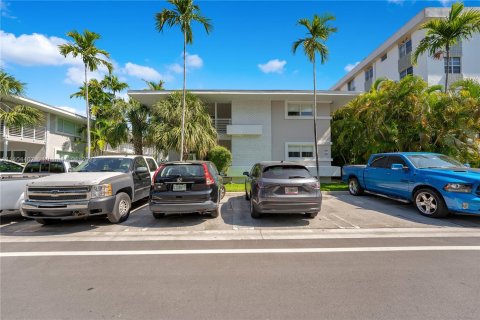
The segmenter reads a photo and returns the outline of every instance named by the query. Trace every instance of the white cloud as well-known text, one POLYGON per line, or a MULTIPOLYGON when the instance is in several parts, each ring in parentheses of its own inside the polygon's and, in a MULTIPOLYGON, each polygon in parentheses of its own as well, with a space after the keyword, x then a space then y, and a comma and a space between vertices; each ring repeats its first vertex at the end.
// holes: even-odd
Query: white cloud
MULTIPOLYGON (((84 68, 82 67, 78 67, 74 66, 76 67, 69 67, 67 71, 65 80, 64 81, 65 83, 75 85, 82 86, 84 83, 85 79, 84 68)), ((101 80, 108 71, 106 68, 100 68, 96 71, 92 72, 88 71, 87 76, 88 82, 90 79, 94 79, 101 80)))
POLYGON ((195 54, 191 55, 188 53, 187 52, 187 57, 186 62, 187 68, 201 68, 203 65, 203 61, 201 57, 199 55, 195 54))
POLYGON ((66 111, 68 112, 75 113, 79 114, 78 113, 77 110, 75 108, 67 106, 57 106, 55 107, 66 111))
POLYGON ((285 60, 273 59, 264 64, 258 64, 259 69, 264 73, 283 73, 284 71, 284 66, 286 65, 287 61, 285 60))
POLYGON ((174 64, 168 66, 168 69, 173 72, 179 74, 183 72, 183 67, 179 64, 178 63, 174 63, 174 64))
POLYGON ((348 72, 349 72, 355 68, 359 63, 360 62, 356 62, 352 64, 347 64, 344 68, 345 71, 348 72))
POLYGON ((140 79, 144 79, 150 81, 157 81, 162 80, 165 78, 160 73, 153 68, 146 66, 139 65, 129 62, 128 61, 122 71, 126 73, 126 74, 140 79))
POLYGON ((55 66, 66 65, 78 65, 83 63, 79 58, 74 59, 70 55, 66 58, 62 56, 59 52, 58 46, 67 42, 65 39, 53 36, 51 38, 44 35, 35 33, 31 34, 23 34, 18 37, 11 33, 0 30, 0 36, 2 44, 1 55, 4 63, 12 63, 27 66, 40 66, 51 65, 55 66))

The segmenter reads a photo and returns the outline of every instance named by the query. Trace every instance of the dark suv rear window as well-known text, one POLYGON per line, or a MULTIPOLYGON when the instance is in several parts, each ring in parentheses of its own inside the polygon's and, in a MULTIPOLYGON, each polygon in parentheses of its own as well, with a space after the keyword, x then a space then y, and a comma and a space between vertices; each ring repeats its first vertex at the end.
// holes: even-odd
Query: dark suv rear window
POLYGON ((205 173, 203 166, 199 164, 177 164, 173 165, 167 165, 161 170, 157 176, 157 178, 180 177, 204 177, 205 173))
POLYGON ((312 177, 310 173, 307 168, 300 166, 282 166, 270 166, 264 169, 263 174, 263 178, 276 179, 283 179, 304 178, 308 178, 312 177))

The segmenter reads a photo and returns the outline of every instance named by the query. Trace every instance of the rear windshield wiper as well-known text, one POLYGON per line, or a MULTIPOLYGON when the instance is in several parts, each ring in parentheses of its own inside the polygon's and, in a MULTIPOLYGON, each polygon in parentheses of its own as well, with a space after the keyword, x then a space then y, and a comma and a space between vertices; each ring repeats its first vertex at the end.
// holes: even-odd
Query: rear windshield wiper
POLYGON ((307 177, 301 176, 289 176, 289 179, 301 178, 305 178, 307 177))

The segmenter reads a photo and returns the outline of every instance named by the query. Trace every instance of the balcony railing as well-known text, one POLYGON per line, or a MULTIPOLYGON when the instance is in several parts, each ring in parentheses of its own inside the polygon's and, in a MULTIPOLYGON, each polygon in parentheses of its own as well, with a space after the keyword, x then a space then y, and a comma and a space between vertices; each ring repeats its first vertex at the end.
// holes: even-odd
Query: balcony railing
POLYGON ((18 141, 35 142, 41 143, 45 142, 47 127, 33 127, 29 126, 13 127, 8 127, 1 123, 0 126, 0 135, 4 138, 18 141))
MULTIPOLYGON (((125 154, 134 154, 134 148, 132 143, 124 143, 114 148, 109 145, 108 144, 105 150, 105 151, 110 153, 125 154)), ((143 150, 143 154, 146 155, 151 156, 155 154, 154 152, 154 148, 150 147, 145 147, 144 145, 143 150)))
POLYGON ((232 123, 232 119, 226 118, 216 118, 218 119, 212 118, 212 123, 214 126, 218 134, 226 134, 227 132, 227 125, 229 125, 232 123))

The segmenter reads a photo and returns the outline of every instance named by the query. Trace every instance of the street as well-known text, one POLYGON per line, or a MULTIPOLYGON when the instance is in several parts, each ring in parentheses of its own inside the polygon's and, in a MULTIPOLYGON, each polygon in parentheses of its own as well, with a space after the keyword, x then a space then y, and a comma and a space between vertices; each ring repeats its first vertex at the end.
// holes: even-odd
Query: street
POLYGON ((249 219, 246 201, 238 194, 229 195, 223 200, 222 214, 217 220, 195 215, 179 215, 154 220, 144 203, 137 204, 129 220, 122 224, 112 225, 100 218, 45 226, 14 216, 2 217, 1 234, 1 319, 8 319, 359 319, 477 319, 480 311, 480 228, 479 217, 455 216, 440 220, 421 217, 411 206, 372 196, 355 198, 340 193, 326 195, 322 212, 314 221, 298 216, 277 215, 258 220, 249 219))

